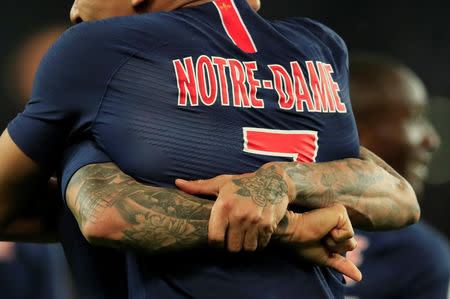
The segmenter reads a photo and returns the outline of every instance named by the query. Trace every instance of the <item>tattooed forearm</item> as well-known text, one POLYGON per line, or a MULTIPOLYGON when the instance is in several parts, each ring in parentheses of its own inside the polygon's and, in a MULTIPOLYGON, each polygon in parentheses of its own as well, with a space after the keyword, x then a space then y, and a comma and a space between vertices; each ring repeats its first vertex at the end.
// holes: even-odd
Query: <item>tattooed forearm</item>
POLYGON ((190 247, 194 245, 206 245, 207 227, 207 221, 203 220, 192 220, 169 218, 162 215, 152 215, 148 213, 136 216, 138 223, 127 230, 123 231, 124 236, 120 241, 126 246, 131 244, 134 249, 141 250, 144 248, 149 249, 153 252, 161 251, 161 249, 174 250, 190 247))
POLYGON ((99 245, 104 245, 128 249, 132 248, 150 253, 160 252, 205 245, 207 241, 208 222, 213 202, 192 196, 174 189, 153 187, 140 184, 122 172, 112 163, 89 165, 79 170, 74 176, 69 184, 68 191, 68 202, 83 232, 90 225, 101 224, 105 217, 110 217, 113 222, 110 226, 120 226, 120 232, 107 238, 92 236, 91 240, 99 245))
POLYGON ((278 173, 275 166, 271 166, 267 168, 261 168, 257 171, 255 176, 241 178, 233 180, 234 184, 240 187, 235 193, 244 197, 250 197, 257 206, 264 207, 270 204, 275 205, 281 203, 283 199, 288 194, 288 187, 282 176, 278 173))
POLYGON ((279 163, 295 187, 295 204, 301 206, 312 209, 326 207, 336 203, 345 205, 354 226, 358 228, 372 230, 382 230, 399 228, 417 221, 419 212, 414 193, 407 182, 383 161, 365 149, 362 159, 351 159, 322 163, 279 163))

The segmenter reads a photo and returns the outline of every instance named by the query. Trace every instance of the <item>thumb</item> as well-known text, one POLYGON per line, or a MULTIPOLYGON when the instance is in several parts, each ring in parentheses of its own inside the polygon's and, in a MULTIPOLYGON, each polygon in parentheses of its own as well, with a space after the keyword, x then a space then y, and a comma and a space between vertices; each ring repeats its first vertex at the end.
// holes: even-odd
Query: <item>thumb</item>
POLYGON ((227 175, 222 175, 210 179, 204 180, 200 180, 188 181, 181 179, 176 179, 175 183, 178 188, 183 191, 190 194, 214 195, 218 195, 221 187, 225 182, 229 180, 227 177, 232 177, 227 175))
POLYGON ((362 275, 359 269, 349 260, 339 254, 335 253, 332 253, 329 259, 325 262, 325 266, 331 267, 332 268, 338 271, 354 280, 358 282, 362 280, 362 275))

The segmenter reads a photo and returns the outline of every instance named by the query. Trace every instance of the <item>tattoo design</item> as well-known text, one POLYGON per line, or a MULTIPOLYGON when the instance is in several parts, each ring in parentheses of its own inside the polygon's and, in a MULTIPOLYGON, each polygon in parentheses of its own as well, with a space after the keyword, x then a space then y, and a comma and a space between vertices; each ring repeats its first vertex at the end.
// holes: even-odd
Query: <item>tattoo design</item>
POLYGON ((394 223, 402 213, 402 209, 397 201, 391 200, 393 190, 405 190, 405 181, 387 165, 381 161, 372 161, 392 176, 387 176, 376 167, 368 167, 365 161, 358 159, 346 159, 327 163, 284 163, 280 165, 294 183, 297 195, 296 203, 301 206, 312 209, 326 207, 338 202, 345 205, 354 224, 363 229, 384 228, 391 228, 396 226, 394 223))
POLYGON ((262 168, 257 171, 255 176, 232 180, 234 184, 241 188, 234 193, 244 197, 250 197, 257 206, 264 207, 270 204, 275 205, 279 204, 286 198, 288 190, 287 184, 276 170, 275 166, 271 166, 268 168, 262 168))
POLYGON ((77 190, 74 205, 72 209, 79 223, 83 226, 88 222, 95 223, 109 209, 114 209, 125 223, 127 228, 122 231, 122 236, 116 241, 116 247, 146 249, 151 251, 172 250, 188 246, 195 243, 206 243, 207 239, 209 218, 213 202, 195 197, 179 191, 175 189, 163 188, 142 185, 124 173, 112 163, 105 163, 85 166, 76 173, 67 187, 77 190))

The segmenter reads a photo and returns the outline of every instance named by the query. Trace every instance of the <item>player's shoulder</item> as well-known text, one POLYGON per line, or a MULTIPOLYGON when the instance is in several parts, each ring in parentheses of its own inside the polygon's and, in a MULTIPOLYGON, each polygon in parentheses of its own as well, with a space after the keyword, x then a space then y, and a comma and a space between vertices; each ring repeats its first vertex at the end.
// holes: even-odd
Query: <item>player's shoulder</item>
POLYGON ((56 68, 58 70, 64 69, 69 70, 77 76, 77 69, 80 72, 86 72, 94 67, 100 71, 110 72, 111 68, 115 68, 131 56, 142 49, 140 42, 140 29, 136 24, 138 18, 128 17, 116 17, 103 20, 84 22, 73 26, 64 32, 50 48, 41 62, 41 66, 45 73, 52 74, 56 68))
POLYGON ((312 56, 326 57, 329 60, 338 76, 342 76, 347 77, 348 69, 348 52, 347 47, 344 41, 337 33, 327 26, 314 20, 307 18, 298 17, 294 18, 290 18, 273 21, 271 21, 272 26, 281 34, 298 48, 308 52, 312 56))
POLYGON ((301 17, 292 17, 294 18, 289 18, 273 21, 273 25, 277 27, 277 29, 282 30, 287 34, 307 36, 317 42, 321 43, 325 46, 332 47, 331 50, 336 50, 347 53, 347 48, 345 43, 343 39, 333 30, 329 27, 319 22, 309 18, 301 17))
POLYGON ((88 50, 101 54, 105 52, 114 51, 130 53, 144 49, 149 50, 149 40, 152 47, 157 47, 165 44, 164 36, 164 32, 174 31, 173 25, 168 13, 164 12, 140 14, 135 15, 115 17, 101 20, 85 22, 73 26, 66 31, 55 44, 61 48, 76 48, 82 51, 88 50))
POLYGON ((107 26, 105 22, 96 22, 89 22, 81 23, 71 27, 62 34, 49 49, 41 62, 41 66, 55 67, 62 66, 74 68, 82 66, 87 66, 93 61, 103 61, 102 57, 107 57, 112 50, 115 43, 120 44, 119 37, 115 38, 114 30, 114 26, 107 26))
POLYGON ((86 48, 91 50, 96 49, 103 50, 113 44, 123 45, 133 36, 131 35, 127 37, 125 34, 130 33, 130 27, 126 27, 129 22, 129 18, 118 17, 103 20, 84 22, 71 27, 63 33, 53 46, 59 48, 72 48, 81 49, 86 48))

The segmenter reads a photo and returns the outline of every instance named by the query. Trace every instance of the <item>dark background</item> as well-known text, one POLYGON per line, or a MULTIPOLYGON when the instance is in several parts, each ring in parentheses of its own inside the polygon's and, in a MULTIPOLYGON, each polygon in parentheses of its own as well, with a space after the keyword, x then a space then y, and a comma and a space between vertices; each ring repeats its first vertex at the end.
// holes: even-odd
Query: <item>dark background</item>
MULTIPOLYGON (((270 18, 293 16, 300 16, 313 18, 331 27, 345 39, 350 53, 357 51, 374 51, 394 57, 411 67, 423 80, 432 96, 450 97, 450 18, 450 4, 449 0, 407 1, 400 0, 390 1, 347 1, 317 0, 311 1, 261 0, 262 4, 261 15, 270 18)), ((3 0, 0 22, 2 41, 0 49, 0 65, 4 68, 11 61, 11 55, 22 40, 44 26, 63 23, 69 25, 68 16, 72 1, 62 0, 19 1, 3 0)), ((450 208, 450 101, 447 99, 431 100, 431 116, 442 138, 442 147, 437 153, 432 165, 430 178, 427 184, 425 194, 422 198, 422 214, 424 219, 437 227, 449 237, 450 233, 450 219, 448 212, 450 208)), ((5 92, 6 87, 2 86, 0 104, 0 125, 3 129, 9 120, 22 109, 20 104, 16 104, 5 92)))

